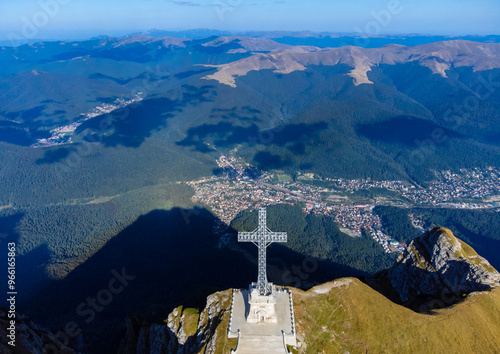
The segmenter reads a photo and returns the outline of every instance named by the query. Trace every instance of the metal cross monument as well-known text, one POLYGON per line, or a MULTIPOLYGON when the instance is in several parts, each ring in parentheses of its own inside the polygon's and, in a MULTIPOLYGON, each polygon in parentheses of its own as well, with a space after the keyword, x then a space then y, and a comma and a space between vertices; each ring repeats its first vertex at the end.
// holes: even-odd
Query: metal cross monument
POLYGON ((257 287, 259 294, 264 296, 269 294, 272 290, 267 278, 266 263, 266 249, 272 242, 287 242, 287 232, 272 232, 266 225, 266 208, 259 208, 258 228, 252 232, 238 232, 238 242, 253 242, 258 248, 258 276, 257 287))

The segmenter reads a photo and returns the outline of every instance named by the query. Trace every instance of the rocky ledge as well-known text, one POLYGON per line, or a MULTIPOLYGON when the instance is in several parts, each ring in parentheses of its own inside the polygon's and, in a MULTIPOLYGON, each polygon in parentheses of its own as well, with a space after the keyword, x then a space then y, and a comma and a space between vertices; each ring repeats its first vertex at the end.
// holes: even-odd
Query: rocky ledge
POLYGON ((6 309, 0 306, 0 353, 5 354, 15 353, 18 354, 44 353, 77 354, 82 352, 73 349, 60 342, 61 339, 64 343, 64 338, 59 337, 50 331, 39 326, 27 318, 15 312, 15 317, 6 309), (15 325, 10 324, 13 318, 15 318, 15 325), (15 327, 15 331, 10 329, 15 327))
POLYGON ((231 290, 211 294, 207 299, 206 307, 200 313, 193 309, 185 309, 181 306, 173 310, 164 322, 151 324, 146 322, 138 317, 128 317, 126 325, 127 329, 126 334, 120 345, 119 353, 124 354, 147 353, 196 353, 200 352, 207 353, 214 353, 216 348, 220 347, 219 340, 225 341, 227 325, 222 322, 228 322, 231 299, 231 290))
POLYGON ((412 241, 393 267, 385 271, 383 275, 399 297, 402 303, 406 303, 421 299, 433 299, 427 302, 426 307, 444 307, 452 304, 462 297, 472 292, 489 290, 500 285, 500 274, 491 266, 487 260, 480 256, 468 245, 455 237, 449 229, 439 227, 429 231, 412 241))

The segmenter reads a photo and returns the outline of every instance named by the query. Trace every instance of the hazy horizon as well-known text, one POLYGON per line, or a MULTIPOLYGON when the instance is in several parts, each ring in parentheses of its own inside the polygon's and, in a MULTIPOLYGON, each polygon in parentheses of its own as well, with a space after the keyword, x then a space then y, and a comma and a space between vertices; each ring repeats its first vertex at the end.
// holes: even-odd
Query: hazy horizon
POLYGON ((470 35, 500 35, 500 3, 490 0, 473 1, 467 0, 444 0, 437 4, 427 0, 416 3, 410 0, 398 0, 380 1, 358 0, 347 4, 339 1, 310 1, 306 3, 298 0, 274 1, 253 0, 249 2, 244 0, 160 0, 126 1, 108 0, 99 1, 67 0, 27 0, 22 3, 0 4, 0 39, 84 39, 101 35, 118 36, 155 29, 174 31, 204 28, 235 32, 252 31, 305 31, 337 33, 358 33, 366 36, 400 34, 447 35, 455 36, 470 35))

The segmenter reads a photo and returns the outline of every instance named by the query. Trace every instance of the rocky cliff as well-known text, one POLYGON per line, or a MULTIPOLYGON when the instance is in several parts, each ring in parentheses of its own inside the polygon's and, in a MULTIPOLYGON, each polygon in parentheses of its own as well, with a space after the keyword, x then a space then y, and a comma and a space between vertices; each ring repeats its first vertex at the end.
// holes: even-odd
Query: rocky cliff
POLYGON ((226 332, 230 313, 231 291, 227 291, 214 293, 207 298, 206 306, 200 313, 193 309, 185 309, 181 306, 173 310, 164 322, 151 324, 137 317, 129 317, 126 324, 127 330, 126 335, 120 345, 119 353, 125 354, 142 353, 158 354, 163 353, 212 353, 229 352, 231 348, 223 348, 235 344, 232 348, 236 348, 236 341, 228 342, 226 332))
POLYGON ((8 316, 8 311, 4 308, 0 307, 0 353, 5 354, 15 353, 18 354, 45 353, 76 354, 81 351, 76 351, 62 343, 61 339, 64 343, 65 338, 59 338, 50 331, 39 326, 28 319, 16 313, 15 320, 15 337, 8 337, 13 334, 9 331, 11 319, 8 316), (14 343, 10 342, 14 339, 14 343))
POLYGON ((441 307, 450 305, 465 295, 475 291, 482 291, 491 289, 500 285, 500 274, 490 265, 488 261, 480 256, 469 246, 455 237, 451 231, 445 228, 434 228, 412 241, 405 251, 398 259, 396 264, 384 273, 392 287, 397 293, 400 299, 404 303, 418 299, 433 298, 431 305, 435 307, 441 307))

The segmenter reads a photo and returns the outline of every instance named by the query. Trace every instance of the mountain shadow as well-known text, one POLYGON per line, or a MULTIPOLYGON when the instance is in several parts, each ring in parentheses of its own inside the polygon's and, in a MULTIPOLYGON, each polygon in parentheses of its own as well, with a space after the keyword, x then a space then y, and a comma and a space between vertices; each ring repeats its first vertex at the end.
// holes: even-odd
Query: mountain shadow
POLYGON ((71 153, 77 151, 78 145, 85 142, 94 143, 101 143, 106 147, 115 147, 119 145, 136 148, 155 132, 167 128, 167 120, 174 117, 179 112, 188 105, 197 105, 202 102, 207 102, 211 100, 210 96, 212 92, 213 86, 205 85, 198 87, 190 85, 182 85, 182 97, 175 100, 163 97, 150 98, 93 118, 84 122, 75 130, 73 138, 74 144, 53 148, 46 150, 43 158, 37 160, 36 164, 48 164, 60 162, 71 153))
POLYGON ((30 146, 33 142, 31 137, 21 124, 13 123, 9 125, 5 123, 0 126, 0 141, 21 146, 30 146))
POLYGON ((239 49, 243 48, 241 44, 239 44, 240 40, 239 39, 235 39, 230 42, 222 44, 218 46, 205 46, 202 44, 209 42, 218 38, 217 36, 213 36, 199 41, 192 41, 195 43, 192 47, 196 50, 202 53, 210 54, 214 55, 215 54, 222 54, 227 52, 233 49, 239 49))
POLYGON ((404 116, 399 116, 386 121, 360 125, 356 128, 357 133, 371 140, 378 141, 390 144, 398 143, 407 146, 415 146, 416 142, 431 138, 433 132, 439 129, 442 136, 446 136, 450 138, 459 138, 461 135, 444 127, 442 127, 430 121, 414 117, 404 116))
MULTIPOLYGON (((21 255, 16 252, 16 281, 15 286, 18 293, 17 300, 22 301, 27 298, 38 289, 51 282, 45 272, 45 268, 50 259, 50 252, 47 245, 43 244, 29 252, 25 254, 21 255)), ((8 261, 9 256, 7 252, 7 245, 10 243, 18 244, 20 235, 17 231, 17 226, 25 213, 16 213, 16 214, 0 216, 0 246, 5 249, 0 258, 0 273, 7 274, 8 261)), ((4 299, 0 301, 1 305, 8 306, 4 299)))
MULTIPOLYGON (((67 277, 52 284, 33 294, 29 300, 19 305, 25 314, 45 326, 63 330, 68 323, 83 331, 86 341, 91 347, 91 352, 100 353, 116 352, 117 340, 121 337, 126 315, 137 314, 148 320, 163 320, 174 307, 181 305, 203 309, 207 296, 213 292, 233 287, 244 288, 257 279, 256 250, 254 246, 248 250, 250 257, 240 250, 241 246, 218 248, 219 238, 213 235, 213 225, 220 220, 204 209, 185 209, 175 208, 168 211, 156 210, 142 216, 112 239, 95 254, 71 272, 67 277)), ((304 257, 283 247, 269 250, 270 281, 285 285, 299 285, 292 267, 304 267, 304 257)), ((306 279, 298 279, 312 284, 331 279, 328 272, 337 265, 319 261, 306 279)), ((231 239, 235 240, 235 232, 229 229, 231 239)), ((349 273, 349 269, 342 269, 343 274, 349 273)))
POLYGON ((43 116, 46 105, 40 105, 30 109, 19 111, 8 112, 6 111, 0 111, 0 141, 21 146, 28 146, 34 143, 36 138, 45 138, 50 135, 48 132, 43 130, 43 126, 40 122, 36 122, 35 119, 43 116), (1 116, 7 117, 7 120, 2 120, 1 116), (15 119, 21 122, 12 121, 15 119))
MULTIPOLYGON (((20 212, 20 213, 11 214, 7 214, 0 217, 0 244, 3 248, 6 243, 15 242, 19 239, 19 235, 16 229, 19 222, 23 217, 24 213, 20 212)), ((4 261, 0 266, 5 266, 4 261)))
MULTIPOLYGON (((126 59, 126 61, 141 63, 145 63, 158 60, 172 53, 172 48, 166 47, 160 47, 152 51, 150 47, 141 43, 134 43, 128 45, 109 49, 105 47, 102 49, 92 52, 90 56, 97 58, 104 58, 119 61, 126 59)), ((69 55, 68 59, 72 57, 79 56, 78 53, 61 53, 65 57, 69 55)), ((51 60, 61 60, 61 58, 55 57, 51 60)))
POLYGON ((212 142, 219 147, 231 147, 238 144, 261 145, 276 145, 281 147, 291 145, 291 151, 301 152, 293 148, 299 139, 312 139, 316 137, 319 132, 327 129, 328 124, 324 122, 312 124, 289 124, 276 127, 272 129, 262 130, 255 124, 245 127, 235 125, 229 122, 220 122, 216 124, 206 124, 191 128, 187 131, 187 137, 177 143, 177 145, 184 146, 190 146, 199 151, 206 151, 206 142, 212 142))
POLYGON ((83 329, 87 340, 96 346, 92 351, 105 353, 114 352, 110 347, 109 337, 117 334, 124 324, 123 320, 126 315, 136 313, 148 319, 163 319, 175 305, 184 304, 200 307, 206 296, 214 291, 234 286, 244 286, 245 269, 237 271, 233 265, 240 262, 236 253, 217 249, 217 240, 212 233, 212 228, 216 218, 204 209, 185 210, 176 208, 169 211, 156 210, 142 216, 112 239, 94 255, 71 272, 65 279, 55 282, 40 291, 19 307, 30 317, 46 325, 64 329, 66 323, 76 323, 79 329, 83 329))
POLYGON ((43 115, 47 104, 43 104, 26 110, 18 111, 0 111, 0 115, 3 115, 9 119, 12 120, 17 118, 22 120, 24 122, 28 122, 33 120, 43 115))
POLYGON ((263 170, 280 169, 284 168, 291 165, 291 161, 282 159, 281 155, 273 154, 267 151, 262 151, 254 154, 253 160, 259 168, 263 170))
POLYGON ((259 110, 248 106, 243 106, 241 107, 235 106, 230 109, 220 108, 213 108, 209 117, 211 118, 227 120, 235 121, 236 120, 252 122, 259 122, 263 120, 256 115, 263 113, 259 110))
POLYGON ((167 98, 156 98, 154 99, 148 99, 132 105, 112 111, 113 112, 89 120, 80 125, 75 132, 77 134, 82 134, 87 128, 89 132, 86 136, 87 140, 101 141, 106 146, 113 146, 121 145, 129 147, 139 147, 146 138, 150 137, 152 133, 166 127, 166 121, 174 116, 174 112, 181 110, 182 102, 171 100, 167 98))
POLYGON ((37 165, 38 164, 47 164, 56 163, 64 159, 69 155, 72 150, 65 147, 59 147, 55 148, 51 148, 46 150, 43 157, 36 160, 37 165))
POLYGON ((85 135, 85 139, 92 141, 101 141, 106 146, 113 146, 121 145, 129 147, 139 147, 146 138, 150 137, 154 131, 158 131, 166 127, 168 119, 174 117, 176 113, 180 112, 188 105, 196 105, 202 102, 207 102, 211 100, 210 95, 214 86, 204 85, 199 87, 190 85, 182 85, 182 97, 174 100, 164 97, 150 98, 128 106, 115 110, 110 113, 89 120, 80 125, 75 132, 77 134, 83 133, 87 128, 90 133, 85 135))
POLYGON ((206 74, 206 73, 215 71, 215 68, 202 68, 204 69, 196 70, 190 70, 182 72, 180 72, 174 75, 175 78, 180 79, 185 79, 195 75, 206 74))

